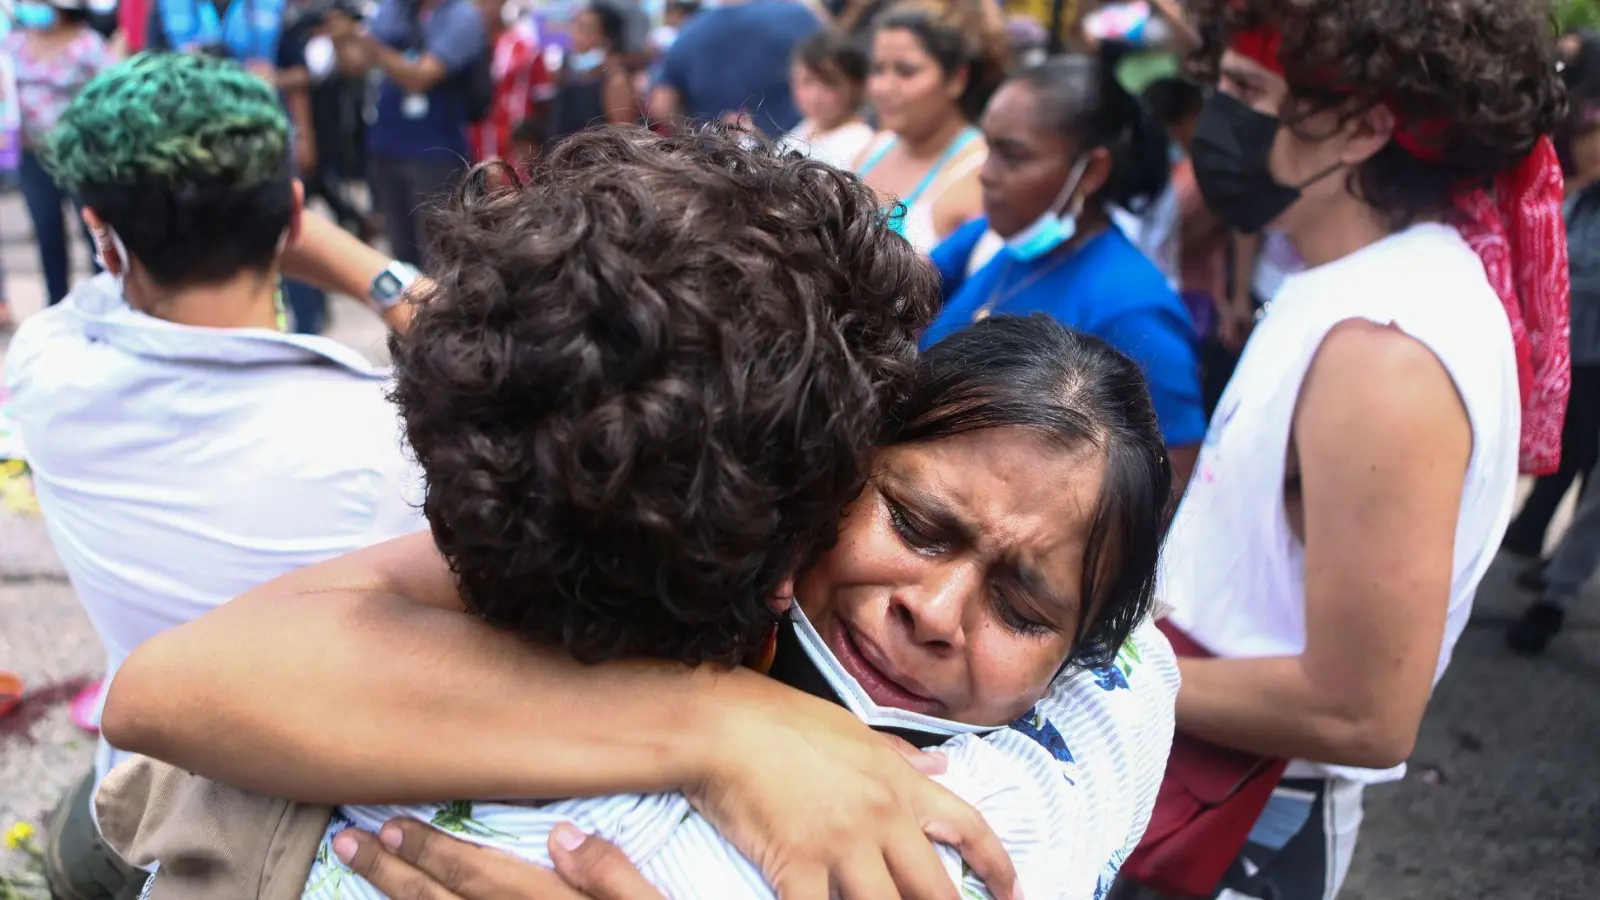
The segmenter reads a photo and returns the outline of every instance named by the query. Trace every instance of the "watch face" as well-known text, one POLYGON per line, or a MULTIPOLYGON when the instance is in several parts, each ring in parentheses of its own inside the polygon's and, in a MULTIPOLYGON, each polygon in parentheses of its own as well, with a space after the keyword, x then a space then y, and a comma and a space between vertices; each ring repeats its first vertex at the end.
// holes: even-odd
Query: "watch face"
POLYGON ((385 271, 374 280, 374 292, 380 300, 388 300, 397 297, 403 289, 400 279, 392 273, 385 271))

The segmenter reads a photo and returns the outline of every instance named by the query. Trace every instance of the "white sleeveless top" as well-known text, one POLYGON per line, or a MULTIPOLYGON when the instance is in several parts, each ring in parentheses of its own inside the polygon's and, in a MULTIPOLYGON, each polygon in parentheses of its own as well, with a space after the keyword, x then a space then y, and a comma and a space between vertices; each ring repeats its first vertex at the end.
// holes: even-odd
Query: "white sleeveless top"
MULTIPOLYGON (((1016 723, 981 734, 962 734, 941 745, 950 766, 937 780, 978 809, 1002 841, 1030 900, 1100 900, 1107 894, 1122 863, 1144 833, 1168 761, 1178 680, 1176 657, 1158 629, 1148 619, 1134 631, 1113 664, 1101 669, 1072 671, 1057 679, 1046 698, 1016 723)), ((389 817, 406 816, 429 822, 465 840, 494 847, 548 867, 547 839, 554 826, 565 821, 611 840, 669 900, 772 900, 775 895, 758 870, 693 809, 681 793, 600 797, 521 805, 464 802, 402 806, 339 806, 324 835, 302 895, 305 900, 383 900, 380 892, 340 863, 330 850, 334 834, 351 825, 375 832, 389 817)), ((939 856, 962 897, 980 900, 991 896, 951 848, 939 845, 939 856)), ((783 777, 783 761, 773 760, 773 777, 783 777)))
MULTIPOLYGON (((1339 322, 1359 317, 1398 328, 1430 348, 1452 377, 1469 417, 1473 441, 1456 530, 1448 617, 1435 675, 1436 684, 1467 621, 1475 591, 1491 561, 1512 514, 1518 469, 1520 398, 1514 351, 1506 315, 1484 274, 1481 261, 1453 228, 1423 223, 1329 264, 1287 276, 1270 311, 1257 327, 1222 398, 1165 548, 1160 583, 1160 600, 1173 609, 1172 621, 1212 652, 1225 657, 1296 656, 1305 650, 1304 548, 1290 527, 1282 492, 1286 455, 1299 388, 1326 333, 1339 322)), ((1294 763, 1290 775, 1342 777, 1367 784, 1398 779, 1405 769, 1374 770, 1294 763)))
MULTIPOLYGON (((939 234, 933 217, 934 207, 947 190, 982 167, 987 157, 987 148, 977 152, 969 149, 973 140, 981 135, 973 128, 969 128, 970 136, 964 133, 946 151, 946 156, 937 161, 908 196, 900 199, 905 206, 904 221, 899 231, 920 253, 927 255, 946 237, 939 234)), ((863 179, 883 158, 898 139, 893 133, 884 132, 871 142, 862 158, 854 167, 856 174, 863 179)))

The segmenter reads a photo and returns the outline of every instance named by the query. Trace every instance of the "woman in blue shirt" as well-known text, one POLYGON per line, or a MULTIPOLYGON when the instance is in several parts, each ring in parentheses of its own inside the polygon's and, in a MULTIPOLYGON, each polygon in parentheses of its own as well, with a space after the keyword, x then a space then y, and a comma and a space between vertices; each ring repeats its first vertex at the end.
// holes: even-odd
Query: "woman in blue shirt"
POLYGON ((1205 431, 1194 331, 1180 298, 1156 266, 1110 222, 1106 207, 1115 203, 1136 212, 1160 195, 1169 174, 1168 143, 1157 121, 1113 78, 1114 53, 1101 62, 1083 55, 1058 56, 1007 81, 990 103, 980 124, 991 150, 980 174, 985 215, 957 230, 930 254, 942 275, 946 304, 922 339, 926 347, 971 323, 995 314, 1022 315, 1043 311, 1072 328, 1096 335, 1139 362, 1145 371, 1163 433, 1180 479, 1187 478, 1205 431), (979 242, 991 229, 1006 245, 986 261, 980 259, 979 242))

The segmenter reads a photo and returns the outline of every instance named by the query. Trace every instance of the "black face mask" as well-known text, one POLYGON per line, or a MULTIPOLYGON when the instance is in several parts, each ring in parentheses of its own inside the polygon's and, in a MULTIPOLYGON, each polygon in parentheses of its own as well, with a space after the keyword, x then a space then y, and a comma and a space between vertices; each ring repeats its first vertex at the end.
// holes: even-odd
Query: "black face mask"
POLYGON ((1337 169, 1337 165, 1296 188, 1279 183, 1270 172, 1269 157, 1280 123, 1279 118, 1256 111, 1230 95, 1218 91, 1207 97, 1198 121, 1191 154, 1196 181, 1208 208, 1228 227, 1246 234, 1256 234, 1301 197, 1301 189, 1337 169))

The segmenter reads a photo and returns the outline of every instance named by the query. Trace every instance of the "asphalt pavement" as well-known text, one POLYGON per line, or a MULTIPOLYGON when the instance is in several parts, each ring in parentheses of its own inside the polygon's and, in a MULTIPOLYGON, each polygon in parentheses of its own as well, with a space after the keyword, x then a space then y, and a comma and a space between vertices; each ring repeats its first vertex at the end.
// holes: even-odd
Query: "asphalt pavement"
MULTIPOLYGON (((1480 589, 1475 614, 1429 711, 1408 775, 1401 783, 1368 790, 1364 830, 1342 900, 1598 900, 1600 894, 1600 609, 1594 585, 1563 635, 1542 659, 1522 659, 1504 648, 1503 627, 1530 599, 1510 582, 1515 565, 1502 560, 1480 589)), ((36 686, 98 676, 104 661, 97 639, 79 608, 37 516, 0 511, 0 670, 15 670, 36 686)), ((47 711, 27 739, 0 734, 0 834, 18 820, 38 823, 62 789, 88 768, 94 741, 71 723, 64 705, 47 711)), ((13 313, 25 317, 42 305, 42 284, 27 217, 17 194, 0 194, 0 251, 13 313)), ((336 298, 330 333, 370 353, 381 351, 382 325, 364 307, 347 298, 336 298)), ((0 847, 0 877, 22 864, 21 857, 0 847)), ((80 245, 77 260, 85 268, 87 253, 80 245)))

